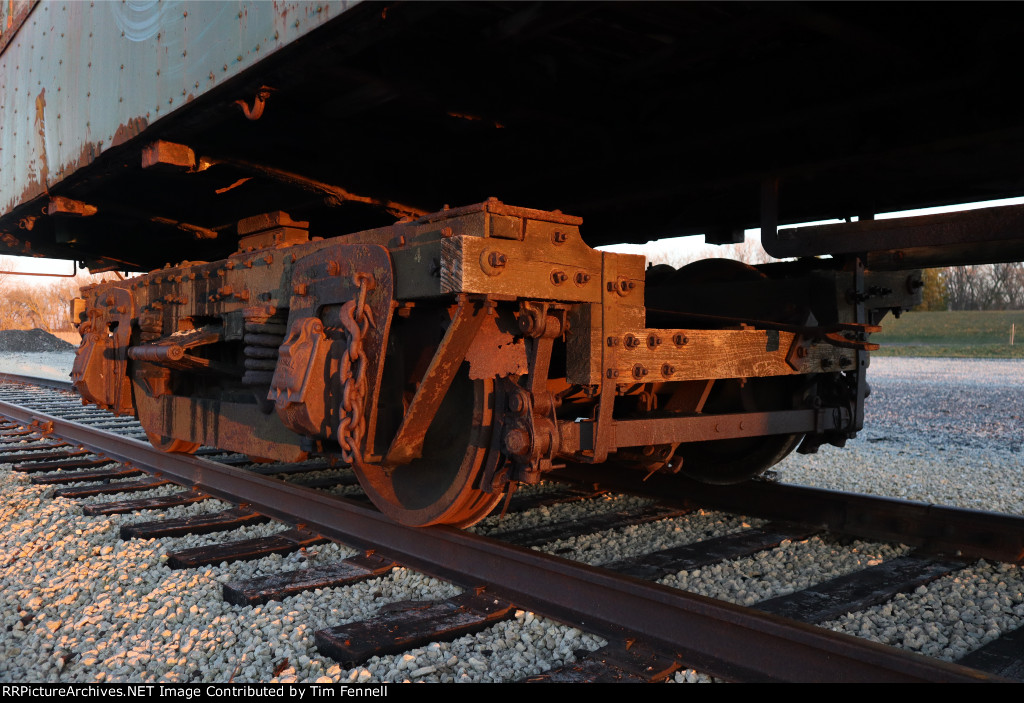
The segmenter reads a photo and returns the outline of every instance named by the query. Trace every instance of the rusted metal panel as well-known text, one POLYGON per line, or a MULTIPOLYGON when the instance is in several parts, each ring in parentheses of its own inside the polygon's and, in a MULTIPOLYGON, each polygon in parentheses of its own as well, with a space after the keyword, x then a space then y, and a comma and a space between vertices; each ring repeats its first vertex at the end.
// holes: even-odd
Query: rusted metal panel
POLYGON ((38 4, 38 0, 8 0, 0 4, 0 55, 5 50, 26 20, 34 7, 38 4))
POLYGON ((66 2, 16 3, 13 14, 0 14, 3 30, 0 40, 8 42, 0 56, 0 159, 0 215, 34 199, 109 149, 128 140, 201 95, 351 8, 356 2, 323 0, 315 2, 66 2), (17 20, 23 23, 15 34, 17 20))

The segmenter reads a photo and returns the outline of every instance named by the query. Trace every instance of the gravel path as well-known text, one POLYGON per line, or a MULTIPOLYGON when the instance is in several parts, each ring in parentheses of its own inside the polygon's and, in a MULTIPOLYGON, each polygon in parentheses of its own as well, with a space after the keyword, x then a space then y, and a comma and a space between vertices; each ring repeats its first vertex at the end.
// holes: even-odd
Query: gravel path
MULTIPOLYGON (((337 545, 320 546, 299 554, 195 570, 172 571, 165 566, 166 551, 205 542, 207 537, 121 542, 117 536, 121 523, 216 509, 215 502, 131 516, 84 517, 75 501, 49 498, 49 492, 0 467, 0 681, 373 681, 510 681, 571 661, 575 649, 594 650, 603 643, 590 635, 520 611, 514 620, 448 644, 435 644, 400 655, 375 659, 349 670, 316 653, 311 635, 316 629, 360 619, 395 600, 450 597, 459 589, 406 569, 357 585, 300 595, 252 609, 226 605, 218 595, 222 582, 342 559, 352 551, 337 545)), ((777 468, 782 481, 1016 513, 1024 511, 1024 436, 1024 362, 883 358, 873 360, 867 429, 844 450, 824 446, 817 456, 793 456, 777 468)), ((1024 621, 1024 581, 1017 567, 981 564, 885 605, 829 623, 833 628, 952 660, 1024 621)), ((789 543, 755 557, 668 576, 663 582, 747 604, 794 588, 789 575, 814 564, 813 580, 824 580, 905 552, 903 547, 861 542, 845 545, 817 538, 789 543)), ((655 542, 661 548, 738 530, 759 521, 703 511, 697 515, 547 544, 540 549, 597 564, 644 551, 655 542)), ((525 525, 596 508, 557 506, 514 518, 525 525)), ((600 510, 616 509, 637 499, 601 498, 600 510)), ((478 526, 481 532, 508 529, 491 518, 478 526)), ((247 536, 282 529, 269 524, 244 530, 247 536)), ((677 673, 676 681, 708 680, 692 671, 677 673)))
POLYGON ((917 501, 1024 515, 1024 361, 901 358, 881 357, 872 360, 868 378, 873 392, 867 400, 865 430, 843 449, 824 445, 816 455, 792 455, 776 467, 780 481, 792 483, 903 498, 917 501))

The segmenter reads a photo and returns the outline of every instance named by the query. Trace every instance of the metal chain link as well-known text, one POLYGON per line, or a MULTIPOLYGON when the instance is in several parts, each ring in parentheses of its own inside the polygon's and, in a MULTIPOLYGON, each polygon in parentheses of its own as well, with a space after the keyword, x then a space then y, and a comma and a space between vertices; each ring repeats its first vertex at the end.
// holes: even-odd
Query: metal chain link
POLYGON ((355 299, 344 304, 341 311, 341 319, 348 336, 348 344, 341 360, 340 379, 343 385, 342 392, 338 438, 344 460, 353 465, 362 467, 362 445, 365 432, 364 402, 366 391, 366 356, 362 346, 367 330, 375 325, 372 309, 366 303, 366 293, 373 283, 372 276, 358 271, 353 277, 360 289, 355 299))

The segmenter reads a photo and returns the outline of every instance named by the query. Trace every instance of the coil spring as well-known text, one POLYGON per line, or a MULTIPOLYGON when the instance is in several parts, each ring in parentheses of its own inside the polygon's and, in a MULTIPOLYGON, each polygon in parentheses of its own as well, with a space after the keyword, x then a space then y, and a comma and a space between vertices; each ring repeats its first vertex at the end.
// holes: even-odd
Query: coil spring
POLYGON ((278 357, 278 350, 284 340, 287 327, 285 323, 269 322, 251 322, 247 321, 244 326, 243 343, 244 365, 245 371, 241 380, 246 385, 269 386, 272 380, 278 357))

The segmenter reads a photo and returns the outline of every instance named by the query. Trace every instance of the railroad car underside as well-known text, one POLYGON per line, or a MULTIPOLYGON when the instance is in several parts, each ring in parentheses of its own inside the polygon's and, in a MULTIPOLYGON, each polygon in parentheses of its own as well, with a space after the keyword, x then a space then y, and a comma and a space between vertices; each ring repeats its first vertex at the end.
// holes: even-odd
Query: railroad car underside
POLYGON ((743 482, 792 452, 842 444, 862 428, 871 334, 888 311, 899 313, 921 300, 921 267, 1024 259, 1024 206, 876 221, 876 213, 1024 194, 1024 130, 1012 94, 1023 43, 1014 7, 938 4, 914 13, 867 5, 794 6, 770 3, 360 3, 291 1, 276 3, 13 3, 0 39, 0 253, 70 259, 93 269, 149 273, 87 288, 71 312, 83 335, 72 377, 84 399, 117 412, 137 414, 155 446, 190 453, 205 444, 271 461, 325 454, 351 464, 381 510, 404 523, 470 525, 516 488, 566 464, 614 461, 638 477, 667 471, 717 483, 743 482), (715 243, 740 242, 744 228, 760 226, 767 252, 790 261, 754 266, 714 259, 676 269, 590 247, 699 232, 715 243), (841 224, 780 230, 779 225, 842 218, 841 224))
POLYGON ((643 257, 594 251, 579 238, 579 217, 514 207, 492 199, 478 205, 449 209, 372 230, 322 239, 280 210, 238 221, 239 250, 222 261, 178 263, 139 277, 89 287, 73 309, 83 336, 72 377, 84 399, 119 413, 137 413, 153 444, 168 451, 190 452, 207 445, 244 453, 258 460, 298 461, 313 453, 335 456, 352 465, 364 489, 383 511, 405 523, 469 525, 484 517, 519 483, 534 483, 565 462, 599 463, 613 458, 643 475, 662 470, 717 483, 734 483, 758 474, 794 450, 814 451, 822 442, 841 445, 861 428, 870 331, 885 312, 906 310, 920 299, 920 272, 865 273, 862 265, 813 260, 755 267, 715 258, 681 268, 645 267, 643 257))

